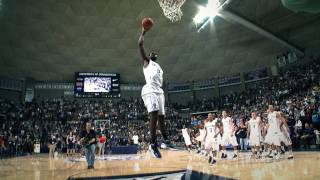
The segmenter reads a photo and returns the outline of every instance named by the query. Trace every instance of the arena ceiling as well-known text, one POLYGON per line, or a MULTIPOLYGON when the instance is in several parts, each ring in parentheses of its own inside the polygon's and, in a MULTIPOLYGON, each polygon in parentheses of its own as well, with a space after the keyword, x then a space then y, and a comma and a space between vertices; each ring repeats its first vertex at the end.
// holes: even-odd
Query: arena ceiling
MULTIPOLYGON (((73 80, 74 72, 82 71, 87 72, 107 72, 120 73, 123 82, 143 82, 142 65, 139 54, 137 42, 141 28, 140 24, 142 18, 148 16, 153 18, 155 22, 154 28, 145 37, 145 47, 149 50, 153 49, 159 52, 159 64, 163 67, 166 81, 173 82, 206 79, 219 75, 231 74, 255 69, 275 64, 275 57, 288 49, 280 44, 258 34, 231 20, 216 17, 213 24, 206 27, 198 34, 192 19, 198 11, 198 6, 206 4, 206 0, 187 0, 182 9, 184 13, 181 21, 177 23, 172 23, 164 17, 157 0, 0 0, 0 75, 12 77, 31 77, 37 80, 48 80, 69 81, 73 80)), ((316 51, 320 44, 320 14, 300 13, 295 13, 283 7, 280 0, 233 0, 228 9, 303 49, 316 51)))

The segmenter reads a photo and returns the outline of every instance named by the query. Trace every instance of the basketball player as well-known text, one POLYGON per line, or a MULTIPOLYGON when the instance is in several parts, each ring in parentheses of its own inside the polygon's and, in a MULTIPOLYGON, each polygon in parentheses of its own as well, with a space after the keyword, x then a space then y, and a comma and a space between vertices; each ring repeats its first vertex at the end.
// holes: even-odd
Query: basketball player
POLYGON ((273 105, 269 105, 267 110, 268 116, 267 135, 266 133, 265 141, 267 145, 268 151, 267 157, 272 158, 271 154, 272 154, 271 148, 274 152, 274 154, 276 159, 280 159, 280 150, 281 152, 280 143, 280 139, 279 134, 281 133, 280 130, 280 122, 279 117, 280 119, 280 115, 278 112, 274 111, 273 105))
POLYGON ((209 113, 207 118, 208 120, 206 124, 205 125, 206 134, 205 137, 205 149, 209 154, 209 158, 208 162, 211 164, 215 164, 216 162, 217 151, 219 151, 219 145, 218 136, 220 132, 218 127, 217 124, 217 118, 211 113, 209 113))
POLYGON ((261 135, 261 118, 257 116, 257 111, 256 113, 255 111, 251 113, 251 118, 248 122, 249 126, 248 127, 248 134, 247 134, 253 155, 257 158, 260 158, 260 143, 262 138, 261 135))
POLYGON ((230 144, 233 146, 233 154, 234 152, 233 158, 237 158, 237 147, 238 145, 235 134, 235 126, 233 121, 229 116, 228 118, 227 113, 226 111, 222 111, 222 116, 223 132, 221 145, 222 147, 222 154, 221 158, 225 159, 226 158, 227 158, 226 150, 226 146, 230 144))
POLYGON ((263 120, 262 116, 260 116, 261 120, 261 133, 260 148, 260 153, 265 152, 267 152, 267 144, 265 143, 265 139, 267 132, 267 125, 266 121, 263 120))
POLYGON ((186 146, 188 151, 190 152, 192 148, 192 143, 190 137, 188 128, 184 125, 183 126, 182 133, 185 143, 186 146))
POLYGON ((165 112, 164 106, 165 102, 164 92, 162 88, 163 80, 163 71, 158 63, 156 63, 157 59, 157 55, 155 52, 151 52, 148 57, 145 52, 144 45, 144 36, 147 31, 142 27, 142 32, 138 41, 140 52, 143 62, 143 71, 146 83, 142 89, 141 95, 148 112, 150 120, 149 129, 151 137, 150 148, 152 155, 156 158, 161 158, 160 152, 158 149, 156 139, 156 134, 157 122, 159 127, 164 140, 165 140, 164 147, 172 148, 170 142, 167 137, 165 130, 164 120, 165 112))
POLYGON ((199 154, 202 153, 203 148, 204 146, 205 130, 203 123, 202 121, 201 124, 199 126, 199 132, 196 136, 196 138, 195 138, 198 143, 198 149, 197 153, 199 154))
POLYGON ((280 112, 280 127, 281 131, 280 136, 280 141, 285 144, 285 146, 289 147, 288 148, 288 150, 289 156, 288 154, 288 159, 293 159, 292 146, 292 142, 291 140, 289 131, 290 131, 288 126, 286 118, 284 114, 285 113, 280 112))

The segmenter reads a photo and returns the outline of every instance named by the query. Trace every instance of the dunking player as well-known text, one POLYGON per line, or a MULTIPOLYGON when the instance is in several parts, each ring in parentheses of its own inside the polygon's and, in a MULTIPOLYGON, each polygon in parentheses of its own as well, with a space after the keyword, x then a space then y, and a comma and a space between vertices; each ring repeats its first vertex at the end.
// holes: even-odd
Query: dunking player
POLYGON ((149 125, 149 129, 151 137, 151 141, 150 148, 152 155, 157 158, 161 158, 160 150, 159 152, 156 141, 156 133, 157 123, 158 123, 161 133, 165 141, 165 147, 172 147, 165 131, 164 119, 165 111, 164 107, 165 101, 164 92, 162 88, 163 80, 163 71, 159 64, 155 62, 157 59, 157 55, 155 52, 151 52, 147 57, 144 47, 144 36, 147 31, 143 28, 138 42, 141 56, 143 61, 143 71, 146 83, 142 89, 141 95, 145 105, 149 114, 150 121, 149 125))

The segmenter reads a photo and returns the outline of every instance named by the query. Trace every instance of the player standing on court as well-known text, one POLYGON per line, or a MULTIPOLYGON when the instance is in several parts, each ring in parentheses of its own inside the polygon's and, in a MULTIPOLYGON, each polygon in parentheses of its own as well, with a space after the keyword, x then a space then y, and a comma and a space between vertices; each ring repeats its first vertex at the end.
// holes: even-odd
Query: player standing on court
POLYGON ((290 139, 290 135, 289 131, 290 133, 289 127, 287 123, 286 117, 285 117, 284 113, 280 112, 280 119, 279 117, 280 123, 280 128, 281 132, 279 136, 280 136, 280 141, 284 143, 287 146, 288 150, 288 159, 293 159, 292 144, 291 137, 290 139))
POLYGON ((248 122, 249 126, 248 127, 248 134, 247 134, 250 144, 253 155, 257 158, 260 158, 260 143, 262 138, 261 131, 261 118, 258 116, 256 111, 253 111, 251 114, 251 118, 248 122))
MULTIPOLYGON (((140 51, 143 62, 143 71, 146 83, 142 89, 141 95, 148 112, 150 120, 149 125, 149 129, 151 137, 150 148, 152 155, 157 158, 161 158, 161 155, 157 145, 156 138, 156 133, 157 123, 158 123, 161 133, 165 141, 164 145, 167 147, 172 147, 165 131, 165 127, 164 122, 165 111, 164 107, 165 101, 164 92, 162 88, 163 80, 163 71, 159 64, 155 62, 157 61, 157 54, 154 52, 150 52, 149 56, 147 56, 144 47, 144 36, 151 27, 147 29, 144 26, 138 42, 140 51)), ((152 27, 152 21, 151 24, 152 27)))
POLYGON ((216 157, 219 150, 219 139, 220 129, 218 126, 218 120, 215 115, 216 114, 209 113, 208 116, 208 121, 205 125, 206 134, 205 137, 205 149, 209 155, 209 157, 208 162, 211 164, 215 164, 216 162, 216 157))
POLYGON ((280 132, 281 134, 280 125, 280 113, 276 111, 274 111, 273 105, 269 105, 268 108, 267 112, 268 114, 268 118, 267 133, 265 138, 265 142, 267 143, 269 150, 268 151, 267 157, 272 158, 273 156, 271 155, 273 149, 276 160, 277 159, 280 159, 280 149, 281 151, 280 144, 280 132))
POLYGON ((234 153, 232 158, 237 158, 237 148, 238 144, 236 139, 235 132, 234 123, 230 116, 229 118, 228 115, 226 111, 222 111, 222 121, 223 127, 222 144, 221 142, 222 150, 222 157, 223 159, 227 158, 226 148, 230 143, 232 146, 234 151, 233 151, 234 153))

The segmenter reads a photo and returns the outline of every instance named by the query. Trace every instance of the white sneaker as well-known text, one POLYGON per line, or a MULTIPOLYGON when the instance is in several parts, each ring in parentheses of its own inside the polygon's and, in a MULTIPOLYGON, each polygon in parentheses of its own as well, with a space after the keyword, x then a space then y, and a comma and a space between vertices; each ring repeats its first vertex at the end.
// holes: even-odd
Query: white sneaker
POLYGON ((279 160, 281 157, 280 153, 278 153, 274 156, 276 160, 279 160))
POLYGON ((289 154, 288 157, 288 159, 293 159, 293 157, 294 159, 293 154, 289 154))
POLYGON ((165 143, 161 143, 161 144, 160 148, 163 149, 167 149, 168 148, 166 144, 165 143))

